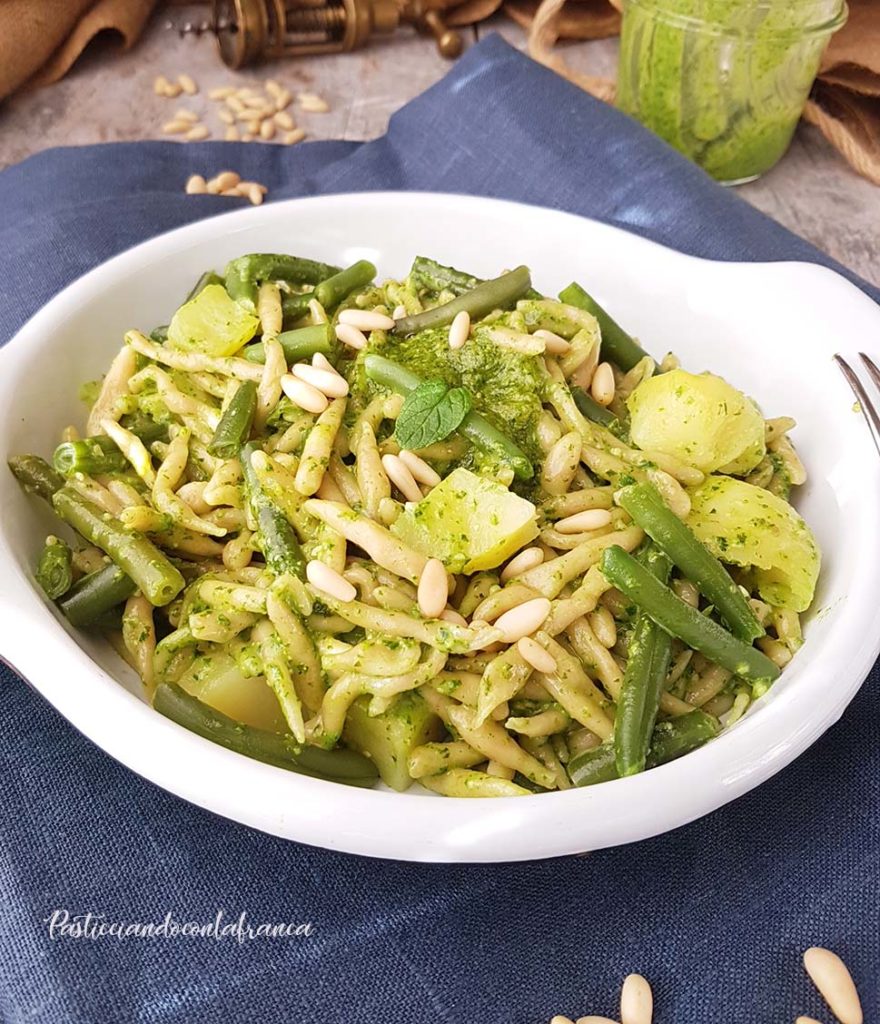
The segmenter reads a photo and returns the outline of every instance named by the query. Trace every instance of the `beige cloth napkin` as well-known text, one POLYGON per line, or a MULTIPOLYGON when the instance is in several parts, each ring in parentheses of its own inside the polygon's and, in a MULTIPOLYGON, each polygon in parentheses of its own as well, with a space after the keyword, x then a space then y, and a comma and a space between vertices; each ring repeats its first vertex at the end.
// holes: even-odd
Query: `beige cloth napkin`
MULTIPOLYGON (((23 86, 45 85, 62 78, 92 38, 107 30, 119 36, 125 49, 134 44, 159 0, 0 0, 0 100, 23 86)), ((880 185, 880 0, 849 0, 850 16, 846 26, 833 37, 803 116, 818 127, 859 173, 880 185)), ((620 25, 619 0, 446 0, 448 22, 456 26, 469 25, 489 17, 502 6, 509 16, 530 30, 530 51, 533 56, 602 99, 613 100, 614 82, 572 71, 555 48, 556 39, 591 39, 617 34, 620 25)))

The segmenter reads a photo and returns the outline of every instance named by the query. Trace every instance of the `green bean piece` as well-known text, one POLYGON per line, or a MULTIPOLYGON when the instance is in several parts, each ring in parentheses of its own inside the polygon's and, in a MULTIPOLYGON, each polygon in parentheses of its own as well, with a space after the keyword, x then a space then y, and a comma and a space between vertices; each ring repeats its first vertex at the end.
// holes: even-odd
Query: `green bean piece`
POLYGON ((227 292, 234 299, 249 308, 255 309, 259 283, 269 281, 282 281, 291 285, 315 285, 338 273, 340 268, 311 260, 282 254, 255 254, 241 256, 226 265, 224 281, 227 292))
POLYGON ((125 470, 128 464, 125 457, 111 438, 104 434, 75 441, 64 442, 57 447, 53 456, 54 468, 67 477, 79 472, 92 475, 121 472, 125 470))
POLYGON ((303 292, 282 293, 282 326, 286 329, 290 329, 309 313, 309 303, 315 296, 314 289, 303 292))
POLYGON ((168 333, 168 324, 156 326, 149 332, 149 338, 157 344, 163 344, 167 341, 168 333))
POLYGON ((398 335, 409 335, 428 328, 449 324, 460 311, 468 312, 472 320, 478 320, 494 310, 509 308, 531 288, 530 272, 526 266, 520 266, 497 278, 485 281, 469 291, 463 293, 446 303, 417 314, 399 319, 392 330, 398 335))
POLYGON ((244 446, 241 450, 240 458, 247 499, 257 525, 257 538, 266 563, 275 575, 291 573, 301 579, 305 578, 305 558, 292 525, 282 511, 263 491, 251 464, 251 455, 258 449, 258 445, 252 443, 244 446))
POLYGON ((230 459, 236 456, 244 443, 248 440, 257 406, 257 384, 252 381, 246 381, 241 383, 223 413, 208 447, 208 452, 217 458, 230 459))
POLYGON ((664 551, 685 576, 695 584, 703 595, 716 609, 732 633, 742 641, 750 643, 765 632, 746 598, 717 558, 700 542, 691 529, 670 510, 654 486, 647 482, 630 485, 622 489, 618 497, 619 502, 632 518, 664 551))
POLYGON ((457 296, 473 289, 481 283, 480 279, 451 267, 443 265, 427 257, 416 256, 412 265, 409 276, 411 283, 417 290, 437 293, 447 291, 457 296))
POLYGON ((14 456, 8 460, 9 467, 13 474, 25 490, 35 494, 47 501, 51 501, 53 496, 64 484, 64 478, 47 462, 39 456, 27 454, 28 455, 14 456))
MULTIPOLYGON (((695 710, 679 717, 658 723, 651 737, 651 747, 646 766, 650 769, 669 762, 691 752, 719 734, 721 726, 719 720, 701 710, 695 710)), ((614 780, 619 777, 616 766, 614 745, 609 742, 571 758, 567 766, 568 775, 575 786, 583 787, 614 780)))
POLYGON ((156 711, 192 732, 239 754, 292 772, 343 784, 369 788, 378 780, 378 772, 372 761, 355 751, 343 749, 329 751, 310 746, 301 746, 289 735, 272 732, 237 722, 189 694, 176 683, 162 683, 156 689, 152 704, 156 711))
POLYGON ((738 639, 721 626, 680 599, 673 591, 658 580, 631 555, 616 545, 606 549, 602 556, 601 569, 607 580, 621 591, 668 633, 683 640, 688 646, 703 653, 707 658, 752 683, 768 684, 779 676, 780 669, 761 652, 738 639))
MULTIPOLYGON (((290 330, 279 334, 277 339, 282 347, 288 366, 300 361, 311 358, 314 354, 319 353, 329 356, 335 349, 333 328, 328 322, 290 330)), ((263 343, 257 342, 247 346, 244 350, 244 355, 247 360, 261 364, 265 363, 265 353, 263 343)))
POLYGON ((52 500, 57 514, 91 543, 105 551, 111 558, 131 579, 154 606, 165 606, 183 589, 185 582, 180 572, 158 548, 144 535, 124 527, 108 513, 66 485, 56 492, 52 500))
POLYGON ((51 601, 65 594, 70 588, 73 582, 72 553, 69 545, 58 537, 51 536, 47 538, 39 559, 35 573, 36 580, 51 601))
POLYGON ((632 337, 577 283, 572 283, 559 294, 560 301, 591 313, 599 323, 601 334, 601 353, 603 358, 614 363, 624 371, 628 371, 643 358, 648 355, 632 337))
POLYGON ((198 279, 184 301, 188 302, 197 297, 208 285, 215 284, 224 285, 224 278, 212 270, 204 272, 198 279))
POLYGON ((319 283, 314 289, 315 297, 326 310, 338 305, 353 292, 370 284, 374 279, 377 273, 375 265, 366 260, 361 260, 319 283))
POLYGON ((165 442, 169 441, 168 423, 161 423, 138 411, 121 418, 120 424, 136 436, 147 446, 158 440, 165 442))
POLYGON ((101 628, 107 613, 118 606, 134 593, 137 588, 133 581, 114 563, 110 562, 105 566, 78 580, 73 586, 58 602, 59 608, 72 625, 79 628, 101 628))
MULTIPOLYGON (((481 415, 473 411, 468 412, 457 430, 478 447, 493 454, 502 461, 510 465, 518 479, 530 479, 534 472, 531 460, 516 444, 481 415)), ((369 379, 399 394, 407 395, 422 383, 422 379, 404 367, 376 354, 368 354, 364 360, 364 370, 369 379)))
POLYGON ((610 411, 598 403, 585 391, 581 388, 576 386, 569 386, 572 397, 578 409, 587 419, 612 429, 619 421, 610 411))

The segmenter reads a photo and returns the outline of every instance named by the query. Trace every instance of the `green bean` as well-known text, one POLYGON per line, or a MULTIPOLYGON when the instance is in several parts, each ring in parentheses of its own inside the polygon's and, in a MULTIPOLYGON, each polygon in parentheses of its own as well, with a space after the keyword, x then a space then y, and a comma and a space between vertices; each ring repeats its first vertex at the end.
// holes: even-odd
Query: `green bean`
POLYGON ((572 283, 559 294, 560 301, 591 313, 599 323, 601 334, 601 353, 604 359, 613 362, 623 370, 628 371, 648 354, 641 347, 578 283, 572 283))
POLYGON ((81 628, 99 626, 106 614, 119 605, 135 592, 137 588, 132 580, 116 564, 112 562, 77 581, 73 586, 58 602, 59 608, 72 625, 81 628))
POLYGON ((579 387, 570 385, 569 388, 573 399, 579 411, 588 419, 601 425, 612 428, 619 423, 617 417, 598 403, 585 391, 579 387))
POLYGON ((158 344, 164 344, 167 340, 169 328, 167 324, 157 326, 152 329, 149 334, 149 338, 158 344))
MULTIPOLYGON (((720 730, 720 722, 715 718, 699 709, 685 715, 657 724, 651 738, 651 747, 646 766, 650 769, 669 762, 694 750, 716 736, 720 730)), ((610 781, 619 778, 616 766, 614 745, 609 742, 575 756, 567 765, 569 777, 575 786, 582 787, 610 781)))
POLYGON ((299 746, 291 736, 268 731, 237 722, 189 694, 175 683, 162 683, 157 687, 153 700, 153 709, 192 732, 237 753, 292 772, 339 783, 362 787, 372 787, 378 779, 378 772, 372 761, 355 751, 343 749, 329 751, 310 746, 299 746))
MULTIPOLYGON (((643 611, 639 611, 628 646, 627 662, 616 711, 613 738, 617 771, 621 777, 643 771, 662 692, 668 672, 671 652, 671 638, 643 611)), ((659 581, 666 583, 671 567, 670 559, 656 546, 651 544, 643 557, 645 566, 659 581)))
POLYGON ((106 552, 111 558, 131 579, 153 605, 160 606, 166 605, 183 589, 185 582, 180 572, 156 546, 143 535, 124 527, 110 515, 75 491, 65 486, 56 492, 52 500, 57 514, 89 541, 106 552))
POLYGON ((73 582, 72 553, 69 544, 52 535, 47 540, 41 553, 35 573, 35 578, 50 600, 58 599, 69 590, 73 582))
POLYGON ((283 281, 289 284, 299 285, 304 284, 314 285, 338 273, 340 268, 311 260, 282 254, 254 254, 245 255, 229 262, 225 269, 225 287, 231 297, 251 309, 255 309, 259 283, 267 281, 283 281))
POLYGON ((198 279, 186 298, 185 302, 188 302, 197 297, 208 285, 215 284, 224 285, 224 278, 212 270, 204 272, 198 279))
POLYGON ((309 313, 309 303, 315 296, 314 289, 303 292, 282 293, 282 326, 286 329, 290 329, 309 313))
POLYGON ((707 658, 752 683, 765 684, 777 679, 780 669, 760 651, 746 644, 709 618, 683 601, 619 546, 614 545, 606 549, 602 556, 601 569, 607 580, 640 607, 666 632, 681 639, 690 647, 703 653, 707 658))
MULTIPOLYGON (((288 365, 307 359, 317 353, 329 355, 333 352, 335 346, 333 329, 329 323, 321 323, 283 332, 277 338, 282 347, 288 365)), ((247 360, 261 364, 265 362, 264 343, 258 342, 244 348, 244 355, 247 360)))
MULTIPOLYGON (((530 479, 533 474, 533 467, 530 459, 516 444, 478 413, 470 410, 457 430, 478 447, 493 454, 511 466, 516 476, 521 479, 530 479)), ((370 380, 400 394, 407 395, 422 383, 422 379, 404 367, 376 354, 368 354, 364 361, 364 370, 370 380)))
POLYGON ((160 423, 139 411, 125 416, 120 421, 121 425, 134 434, 147 446, 156 441, 168 442, 169 438, 168 423, 160 423))
POLYGON ((708 601, 713 604, 733 634, 748 643, 763 635, 764 631, 748 601, 721 564, 698 539, 690 528, 669 509, 654 486, 646 481, 623 488, 618 497, 619 502, 632 518, 665 552, 686 577, 693 582, 708 601))
POLYGON ((411 283, 416 289, 435 293, 447 291, 457 296, 473 289, 481 283, 480 279, 451 267, 443 265, 427 257, 416 256, 412 265, 409 276, 411 283))
POLYGON ((251 464, 251 455, 258 449, 258 445, 251 443, 242 447, 240 457, 247 498, 257 526, 258 541, 265 560, 271 571, 276 575, 291 573, 301 579, 305 577, 305 559, 293 527, 282 511, 263 490, 251 464))
POLYGON ((320 282, 314 289, 315 297, 326 310, 336 306, 354 291, 362 288, 373 281, 377 272, 375 265, 366 260, 360 260, 336 274, 320 282))
POLYGON ((460 311, 467 311, 474 321, 497 309, 509 308, 531 288, 530 272, 526 266, 519 267, 494 279, 486 281, 446 303, 417 314, 399 319, 393 329, 396 334, 409 335, 427 328, 449 324, 460 311))
POLYGON ((244 443, 248 440, 257 406, 257 384, 252 381, 244 381, 239 386, 223 413, 208 447, 209 454, 221 459, 230 459, 236 456, 244 443))
POLYGON ((121 472, 125 470, 128 464, 125 457, 111 438, 104 434, 75 441, 64 442, 57 447, 53 456, 53 464, 59 472, 68 477, 78 472, 90 475, 121 472))
POLYGON ((25 490, 33 493, 47 501, 51 501, 52 497, 64 484, 64 478, 47 462, 39 456, 26 454, 28 455, 14 456, 8 460, 9 468, 25 490))

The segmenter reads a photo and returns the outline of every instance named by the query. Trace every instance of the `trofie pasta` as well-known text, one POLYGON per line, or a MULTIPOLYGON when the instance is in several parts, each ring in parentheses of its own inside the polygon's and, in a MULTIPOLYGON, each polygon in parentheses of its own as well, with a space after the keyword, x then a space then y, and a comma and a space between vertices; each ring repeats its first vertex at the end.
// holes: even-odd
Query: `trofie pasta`
POLYGON ((594 784, 650 769, 710 741, 770 686, 801 643, 800 616, 812 603, 820 562, 818 547, 788 496, 807 476, 788 436, 793 420, 764 418, 754 401, 718 376, 656 361, 577 284, 550 299, 535 291, 525 265, 486 281, 418 256, 405 280, 376 283, 376 268, 364 260, 346 269, 283 254, 249 254, 203 276, 167 326, 128 332, 103 381, 86 386, 85 436, 66 426, 51 464, 34 454, 15 457, 9 465, 25 488, 51 504, 71 533, 48 538, 35 573, 40 586, 75 627, 104 633, 139 674, 155 710, 215 742, 285 769, 353 785, 419 786, 453 797, 519 796, 594 784))

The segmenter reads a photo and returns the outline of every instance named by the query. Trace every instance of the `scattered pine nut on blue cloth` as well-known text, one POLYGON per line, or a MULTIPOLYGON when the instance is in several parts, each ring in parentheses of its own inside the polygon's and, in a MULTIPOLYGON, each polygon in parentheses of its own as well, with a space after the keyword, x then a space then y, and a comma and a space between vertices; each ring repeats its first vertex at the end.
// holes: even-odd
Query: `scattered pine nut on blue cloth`
MULTIPOLYGON (((827 1012, 800 964, 803 949, 818 944, 838 952, 853 972, 868 1019, 880 1011, 880 677, 876 668, 842 718, 810 751, 760 788, 701 820, 659 838, 582 857, 501 865, 423 865, 369 860, 284 842, 214 816, 155 787, 116 763, 77 732, 10 670, 1 669, 3 707, 0 716, 0 1020, 5 1024, 306 1024, 545 1024, 553 1014, 616 1013, 621 982, 631 971, 645 975, 653 986, 656 1024, 784 1024, 802 1013, 827 1020, 827 1012), (110 922, 212 921, 221 909, 226 921, 312 922, 311 936, 243 942, 185 938, 74 940, 52 937, 49 924, 91 911, 110 922)), ((291 146, 150 142, 49 150, 0 173, 0 342, 4 342, 50 297, 88 269, 150 236, 246 203, 246 199, 184 195, 188 176, 227 167, 268 186, 267 202, 296 196, 384 189, 429 190, 489 195, 568 210, 613 224, 689 253, 721 260, 808 260, 842 272, 877 300, 880 293, 710 179, 626 116, 594 100, 491 36, 463 57, 443 80, 394 115, 386 136, 369 143, 319 142, 291 146)))

